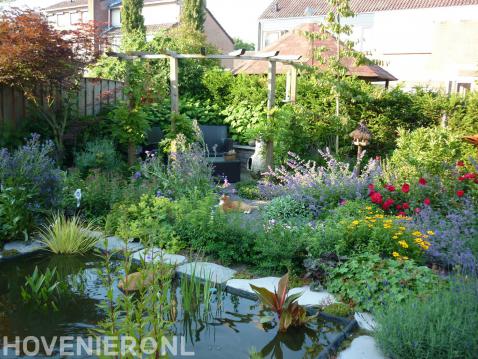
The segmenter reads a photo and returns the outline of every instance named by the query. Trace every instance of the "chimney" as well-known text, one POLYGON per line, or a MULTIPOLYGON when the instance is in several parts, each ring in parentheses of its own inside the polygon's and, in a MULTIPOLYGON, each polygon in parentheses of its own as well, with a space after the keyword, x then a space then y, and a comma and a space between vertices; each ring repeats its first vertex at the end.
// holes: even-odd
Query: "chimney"
POLYGON ((108 14, 109 10, 108 5, 108 1, 106 0, 88 0, 88 7, 89 19, 96 22, 105 25, 103 26, 107 26, 108 22, 108 14))

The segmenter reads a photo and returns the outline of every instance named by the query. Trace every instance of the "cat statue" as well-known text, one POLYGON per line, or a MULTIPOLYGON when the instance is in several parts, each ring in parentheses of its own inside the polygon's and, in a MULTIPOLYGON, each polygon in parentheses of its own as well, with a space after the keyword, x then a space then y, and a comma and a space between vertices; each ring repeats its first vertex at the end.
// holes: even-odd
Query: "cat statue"
POLYGON ((222 195, 220 199, 219 207, 221 211, 226 213, 229 212, 242 212, 246 214, 250 214, 256 207, 252 206, 240 201, 232 201, 229 196, 225 195, 222 195))
POLYGON ((150 272, 146 275, 140 272, 139 272, 129 274, 126 278, 120 280, 118 284, 118 288, 126 293, 138 291, 153 284, 154 277, 152 272, 150 272))

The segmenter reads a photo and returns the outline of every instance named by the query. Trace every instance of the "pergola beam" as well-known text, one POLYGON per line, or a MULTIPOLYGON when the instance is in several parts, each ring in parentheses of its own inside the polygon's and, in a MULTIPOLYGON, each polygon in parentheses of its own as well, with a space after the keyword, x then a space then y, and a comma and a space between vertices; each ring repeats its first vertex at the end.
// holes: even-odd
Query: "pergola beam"
POLYGON ((277 62, 292 63, 297 62, 303 57, 299 55, 279 55, 279 52, 273 52, 250 55, 246 55, 240 50, 227 54, 213 54, 209 55, 195 54, 179 54, 169 51, 165 54, 156 54, 141 52, 131 52, 125 53, 107 52, 107 56, 115 57, 126 60, 145 59, 168 59, 172 57, 179 59, 208 59, 231 60, 261 61, 268 61, 272 60, 277 62))

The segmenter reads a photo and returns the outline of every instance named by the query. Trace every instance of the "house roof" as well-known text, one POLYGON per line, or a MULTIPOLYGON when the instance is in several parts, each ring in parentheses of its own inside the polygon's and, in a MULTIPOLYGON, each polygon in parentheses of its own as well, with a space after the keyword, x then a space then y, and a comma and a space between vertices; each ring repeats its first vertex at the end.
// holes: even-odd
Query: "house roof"
MULTIPOLYGON (((448 7, 455 6, 478 5, 478 0, 350 0, 350 5, 355 14, 361 13, 399 10, 425 8, 448 7)), ((327 14, 330 10, 330 6, 328 0, 274 0, 268 7, 261 16, 260 19, 268 19, 313 16, 319 16, 327 14)))
POLYGON ((54 4, 44 9, 47 11, 72 8, 83 7, 88 7, 88 0, 66 0, 54 4))
MULTIPOLYGON (((325 57, 335 55, 336 47, 336 39, 331 35, 325 40, 310 40, 304 34, 304 32, 316 32, 320 30, 320 25, 316 24, 305 24, 283 36, 280 40, 263 50, 263 52, 270 52, 279 51, 281 55, 302 55, 300 63, 304 65, 314 66, 319 68, 324 66, 315 57, 315 50, 322 47, 326 49, 322 54, 325 57)), ((379 66, 374 64, 356 66, 353 58, 344 58, 343 63, 348 69, 350 74, 368 81, 397 81, 395 77, 379 66)), ((268 70, 268 65, 266 61, 242 61, 232 72, 236 74, 240 73, 251 74, 265 74, 268 70)), ((283 74, 287 72, 287 65, 277 62, 277 73, 283 74)))

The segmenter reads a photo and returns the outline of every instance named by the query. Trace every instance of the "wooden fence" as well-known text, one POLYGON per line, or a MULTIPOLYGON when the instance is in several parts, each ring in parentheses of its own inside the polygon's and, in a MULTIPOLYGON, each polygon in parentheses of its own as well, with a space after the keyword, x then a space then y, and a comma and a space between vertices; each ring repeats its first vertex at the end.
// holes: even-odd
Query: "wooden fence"
MULTIPOLYGON (((120 100, 124 100, 123 83, 118 81, 89 78, 83 78, 80 84, 76 98, 76 106, 73 110, 77 113, 79 117, 88 116, 93 116, 99 113, 105 105, 113 104, 120 100)), ((22 92, 7 86, 0 86, 0 128, 3 125, 9 125, 15 128, 21 125, 23 120, 28 117, 29 112, 32 108, 31 104, 22 92)), ((61 99, 64 95, 61 90, 56 90, 48 89, 43 86, 35 89, 35 95, 40 105, 46 106, 48 96, 56 96, 61 99)), ((61 104, 61 100, 56 102, 61 104)))

